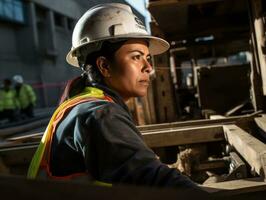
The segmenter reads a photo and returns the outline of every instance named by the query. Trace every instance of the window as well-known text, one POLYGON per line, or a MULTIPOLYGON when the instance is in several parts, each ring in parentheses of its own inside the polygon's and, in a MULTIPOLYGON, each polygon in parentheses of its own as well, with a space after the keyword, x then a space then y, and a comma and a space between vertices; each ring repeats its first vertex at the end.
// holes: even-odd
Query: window
POLYGON ((67 26, 68 30, 72 31, 74 28, 75 24, 73 23, 75 23, 73 19, 69 18, 67 18, 67 26))
POLYGON ((24 15, 23 4, 21 0, 0 0, 0 16, 3 20, 4 19, 15 22, 23 23, 25 22, 24 15))
POLYGON ((58 27, 64 27, 64 19, 63 15, 62 15, 58 13, 55 13, 54 11, 54 17, 55 25, 58 27))
POLYGON ((36 18, 38 26, 44 24, 45 24, 47 16, 47 13, 49 11, 45 8, 38 5, 34 6, 36 7, 36 18))

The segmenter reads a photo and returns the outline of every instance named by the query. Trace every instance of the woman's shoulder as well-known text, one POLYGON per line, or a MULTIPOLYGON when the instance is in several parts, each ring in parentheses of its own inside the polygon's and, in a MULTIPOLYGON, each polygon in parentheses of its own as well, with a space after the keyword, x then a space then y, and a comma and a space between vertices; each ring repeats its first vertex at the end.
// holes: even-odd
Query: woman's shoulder
POLYGON ((68 125, 77 123, 77 119, 79 122, 79 124, 87 124, 94 123, 100 120, 102 122, 107 120, 116 118, 119 119, 119 118, 128 119, 127 121, 131 121, 130 116, 131 115, 124 110, 121 106, 116 103, 104 100, 95 100, 91 101, 83 102, 76 105, 63 114, 66 116, 63 119, 60 124, 68 125))
POLYGON ((96 100, 94 100, 86 102, 81 103, 77 105, 72 109, 71 113, 74 115, 85 115, 97 118, 100 117, 108 117, 119 114, 122 115, 128 115, 129 113, 120 105, 116 103, 109 101, 98 99, 96 100))

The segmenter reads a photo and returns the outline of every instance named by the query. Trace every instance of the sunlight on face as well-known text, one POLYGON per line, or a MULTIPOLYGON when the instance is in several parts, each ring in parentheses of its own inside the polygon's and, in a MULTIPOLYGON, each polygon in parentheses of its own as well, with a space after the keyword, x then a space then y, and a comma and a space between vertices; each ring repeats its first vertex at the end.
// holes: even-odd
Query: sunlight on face
POLYGON ((114 60, 110 65, 110 77, 106 78, 105 79, 106 84, 111 88, 120 94, 125 101, 132 97, 141 97, 146 95, 148 86, 150 82, 150 78, 149 76, 152 70, 152 67, 150 63, 151 56, 150 56, 147 42, 142 39, 131 39, 126 42, 116 51, 115 55, 114 60))

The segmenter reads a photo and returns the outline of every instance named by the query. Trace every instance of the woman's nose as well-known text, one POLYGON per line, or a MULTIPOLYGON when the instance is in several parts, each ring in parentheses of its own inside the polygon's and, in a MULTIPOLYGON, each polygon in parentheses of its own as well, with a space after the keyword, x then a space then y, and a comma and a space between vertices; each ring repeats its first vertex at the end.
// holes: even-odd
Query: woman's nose
POLYGON ((148 60, 144 59, 144 70, 142 70, 148 73, 151 73, 153 69, 153 68, 151 64, 148 60))

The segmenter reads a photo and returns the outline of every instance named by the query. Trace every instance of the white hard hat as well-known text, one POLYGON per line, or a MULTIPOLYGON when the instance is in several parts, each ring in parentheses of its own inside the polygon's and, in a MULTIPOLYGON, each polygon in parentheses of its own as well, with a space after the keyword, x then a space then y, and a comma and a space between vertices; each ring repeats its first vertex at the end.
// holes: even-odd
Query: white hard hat
POLYGON ((72 65, 79 67, 78 59, 82 56, 80 51, 79 51, 81 47, 86 46, 86 55, 93 52, 100 50, 102 45, 103 41, 110 40, 114 40, 136 38, 141 38, 149 40, 149 50, 151 55, 155 55, 160 54, 168 50, 169 46, 168 42, 160 38, 152 36, 148 33, 143 24, 133 13, 130 6, 124 4, 116 3, 109 3, 107 4, 100 4, 92 8, 85 13, 79 20, 75 26, 72 37, 72 47, 66 58, 67 62, 72 65))
POLYGON ((20 75, 14 75, 13 77, 13 81, 16 83, 18 83, 22 84, 23 82, 23 77, 20 75))

